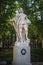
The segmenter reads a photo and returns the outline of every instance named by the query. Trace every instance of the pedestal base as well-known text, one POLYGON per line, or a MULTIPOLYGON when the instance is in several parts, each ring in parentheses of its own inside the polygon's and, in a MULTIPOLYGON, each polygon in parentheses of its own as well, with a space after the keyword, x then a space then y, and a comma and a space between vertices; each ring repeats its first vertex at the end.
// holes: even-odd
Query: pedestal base
POLYGON ((13 48, 13 65, 31 65, 30 60, 30 47, 25 44, 21 44, 20 46, 16 46, 16 44, 13 48))

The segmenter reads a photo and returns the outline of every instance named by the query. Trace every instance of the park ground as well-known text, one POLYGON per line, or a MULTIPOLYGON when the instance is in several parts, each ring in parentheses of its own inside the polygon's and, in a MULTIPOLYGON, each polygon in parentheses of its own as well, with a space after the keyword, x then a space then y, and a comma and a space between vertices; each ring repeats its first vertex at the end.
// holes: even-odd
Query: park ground
MULTIPOLYGON (((8 48, 10 49, 6 48, 0 48, 0 65, 6 65, 4 64, 11 65, 12 65, 13 55, 13 48, 8 48)), ((31 51, 31 61, 32 65, 43 65, 43 48, 32 48, 31 51)))

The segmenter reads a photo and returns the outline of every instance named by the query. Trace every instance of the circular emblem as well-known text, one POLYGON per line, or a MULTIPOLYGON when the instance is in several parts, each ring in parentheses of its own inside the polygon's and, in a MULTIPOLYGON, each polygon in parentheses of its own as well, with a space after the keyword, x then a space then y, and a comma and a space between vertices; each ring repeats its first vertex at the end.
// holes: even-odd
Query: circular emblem
POLYGON ((22 55, 25 55, 26 53, 26 49, 22 49, 21 52, 22 55))

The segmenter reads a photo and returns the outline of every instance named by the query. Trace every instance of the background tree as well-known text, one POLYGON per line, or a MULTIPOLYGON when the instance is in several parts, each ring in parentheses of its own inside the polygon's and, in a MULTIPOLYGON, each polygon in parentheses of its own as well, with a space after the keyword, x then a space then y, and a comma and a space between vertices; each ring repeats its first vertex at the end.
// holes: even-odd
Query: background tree
POLYGON ((34 40, 34 39, 38 41, 38 42, 41 41, 42 43, 43 35, 43 0, 1 0, 0 3, 1 3, 0 6, 1 6, 0 9, 1 7, 0 12, 1 10, 0 15, 0 40, 4 41, 3 40, 5 41, 6 38, 8 40, 9 35, 11 37, 10 41, 10 43, 14 42, 13 41, 12 37, 13 39, 13 33, 14 35, 14 41, 15 39, 15 31, 13 27, 12 22, 10 22, 10 19, 15 16, 17 11, 19 7, 22 7, 24 11, 27 16, 31 21, 32 22, 28 29, 29 29, 28 34, 29 32, 28 36, 32 39, 34 40), (12 42, 11 41, 12 40, 12 42))

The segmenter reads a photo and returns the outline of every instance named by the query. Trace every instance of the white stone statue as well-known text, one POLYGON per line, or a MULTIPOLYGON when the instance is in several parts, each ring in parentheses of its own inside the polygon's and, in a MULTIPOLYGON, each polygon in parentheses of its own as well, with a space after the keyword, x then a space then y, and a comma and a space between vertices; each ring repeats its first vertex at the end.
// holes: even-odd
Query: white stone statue
POLYGON ((13 23, 16 33, 17 38, 17 42, 20 42, 28 40, 28 25, 32 22, 27 18, 26 13, 25 15, 22 8, 19 8, 18 13, 13 19, 10 20, 14 22, 13 23))

